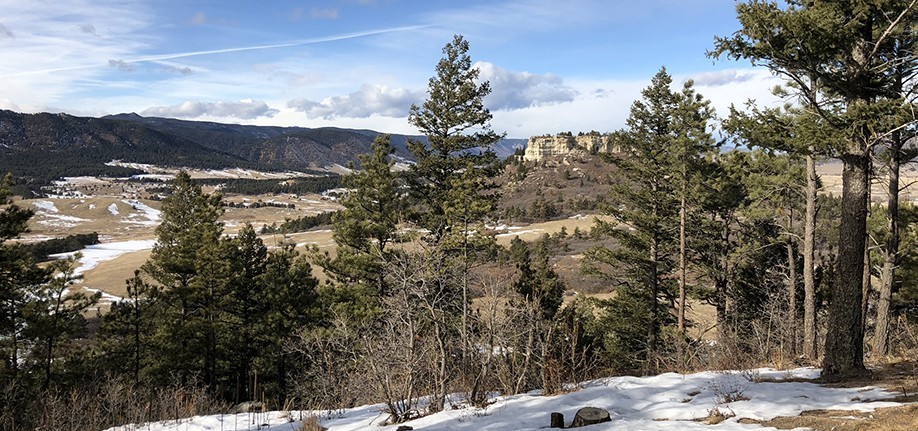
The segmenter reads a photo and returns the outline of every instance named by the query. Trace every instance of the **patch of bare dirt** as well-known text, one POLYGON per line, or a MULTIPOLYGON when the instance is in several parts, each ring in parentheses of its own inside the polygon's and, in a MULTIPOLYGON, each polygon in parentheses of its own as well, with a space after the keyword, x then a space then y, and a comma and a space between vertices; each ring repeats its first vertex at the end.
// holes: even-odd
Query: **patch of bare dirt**
POLYGON ((818 431, 918 431, 918 377, 918 362, 913 360, 884 364, 879 364, 871 368, 871 373, 866 377, 828 385, 832 387, 849 387, 878 386, 901 395, 887 401, 896 401, 910 404, 898 407, 880 408, 872 412, 862 412, 838 410, 816 410, 803 412, 800 416, 788 417, 779 417, 765 422, 743 420, 747 423, 755 423, 780 429, 809 428, 818 431))

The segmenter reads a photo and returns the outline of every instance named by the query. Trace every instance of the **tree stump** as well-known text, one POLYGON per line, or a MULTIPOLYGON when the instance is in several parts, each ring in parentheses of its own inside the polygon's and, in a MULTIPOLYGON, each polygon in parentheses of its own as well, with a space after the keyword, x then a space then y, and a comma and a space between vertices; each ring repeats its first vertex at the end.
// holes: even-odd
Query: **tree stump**
POLYGON ((550 422, 550 428, 564 428, 564 417, 563 413, 556 412, 552 412, 550 422))
POLYGON ((610 422, 611 418, 609 412, 603 409, 592 407, 584 407, 577 411, 570 428, 574 428, 606 422, 610 422))

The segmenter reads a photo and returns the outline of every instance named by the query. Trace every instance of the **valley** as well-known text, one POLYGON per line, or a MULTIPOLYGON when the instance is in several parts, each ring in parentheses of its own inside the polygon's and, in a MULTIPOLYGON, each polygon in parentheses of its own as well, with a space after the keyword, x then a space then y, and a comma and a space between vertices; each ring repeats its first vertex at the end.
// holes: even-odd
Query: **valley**
MULTIPOLYGON (((76 271, 83 278, 72 287, 90 292, 104 292, 99 308, 103 313, 111 302, 127 296, 125 281, 148 259, 156 237, 155 231, 160 219, 161 201, 141 198, 152 196, 165 187, 179 169, 138 163, 112 162, 111 165, 143 170, 140 176, 151 181, 136 182, 100 177, 73 177, 57 181, 48 198, 20 200, 36 212, 30 223, 30 232, 21 236, 19 242, 29 243, 76 234, 99 233, 101 244, 86 249, 76 271)), ((342 209, 336 199, 325 194, 287 195, 272 194, 250 195, 232 193, 224 196, 224 201, 230 203, 221 219, 227 235, 234 235, 242 225, 252 224, 257 230, 292 219, 342 209), (281 204, 277 206, 256 207, 253 203, 281 204)), ((522 183, 511 187, 500 205, 531 205, 536 196, 571 195, 570 187, 561 186, 562 178, 573 184, 583 177, 600 177, 611 174, 604 165, 590 158, 573 161, 561 158, 549 161, 545 167, 534 169, 522 183)), ((572 214, 559 214, 554 220, 533 222, 501 222, 490 226, 498 244, 509 246, 511 239, 517 236, 528 242, 564 231, 569 235, 576 231, 589 232, 597 215, 595 210, 572 214)), ((583 251, 594 245, 590 240, 572 241, 568 249, 559 251, 552 259, 553 267, 569 288, 569 294, 579 293, 606 297, 611 290, 599 280, 583 275, 580 266, 583 251)), ((282 234, 264 234, 259 237, 271 248, 287 242, 296 244, 301 252, 309 245, 333 251, 335 247, 329 226, 323 226, 301 232, 282 234)), ((268 172, 238 168, 234 169, 186 169, 195 180, 243 179, 283 181, 308 175, 300 172, 268 172)), ((823 185, 822 193, 839 195, 841 190, 840 162, 830 161, 817 166, 823 185)), ((690 311, 702 330, 714 323, 710 306, 698 303, 690 311)), ((880 205, 885 201, 882 177, 873 183, 873 200, 880 205)), ((912 167, 903 171, 903 184, 918 182, 918 170, 912 167)), ((605 186, 598 184, 581 185, 580 193, 602 194, 605 186)), ((918 186, 903 189, 902 198, 918 202, 918 186)), ((206 192, 220 191, 221 185, 204 186, 206 192)), ((326 277, 314 266, 314 273, 321 281, 326 277)))

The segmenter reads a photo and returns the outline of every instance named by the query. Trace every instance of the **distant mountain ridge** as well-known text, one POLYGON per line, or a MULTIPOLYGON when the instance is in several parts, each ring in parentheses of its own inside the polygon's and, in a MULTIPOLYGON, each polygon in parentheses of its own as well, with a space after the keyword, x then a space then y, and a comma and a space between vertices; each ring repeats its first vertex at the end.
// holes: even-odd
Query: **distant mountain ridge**
MULTIPOLYGON (((13 172, 22 182, 44 184, 63 176, 99 175, 124 176, 139 173, 131 169, 104 165, 111 160, 167 166, 211 169, 242 168, 272 171, 310 171, 338 165, 347 166, 369 151, 370 145, 379 131, 330 127, 316 128, 243 125, 141 116, 133 113, 113 115, 98 118, 46 113, 26 114, 0 109, 0 173, 13 172)), ((406 147, 409 138, 426 142, 426 137, 391 134, 391 141, 399 158, 406 160, 412 159, 406 147)), ((500 157, 507 157, 526 140, 504 140, 493 148, 500 157)))

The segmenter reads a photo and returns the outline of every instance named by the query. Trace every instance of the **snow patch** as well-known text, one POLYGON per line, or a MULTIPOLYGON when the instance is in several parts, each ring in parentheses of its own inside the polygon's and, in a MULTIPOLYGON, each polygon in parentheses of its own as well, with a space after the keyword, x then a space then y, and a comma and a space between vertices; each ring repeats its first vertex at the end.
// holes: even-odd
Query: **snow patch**
POLYGON ((74 275, 78 275, 96 267, 101 263, 111 260, 128 253, 145 250, 152 249, 157 240, 134 240, 128 241, 91 245, 77 252, 63 253, 50 255, 50 257, 57 259, 63 259, 73 256, 77 253, 82 253, 82 257, 78 260, 77 265, 74 271, 74 275))
POLYGON ((122 200, 122 202, 130 206, 141 213, 134 212, 128 215, 122 222, 147 226, 155 226, 159 223, 161 216, 161 211, 153 208, 137 200, 122 200))
POLYGON ((74 227, 84 222, 88 222, 89 220, 77 217, 60 214, 59 210, 52 201, 33 201, 31 204, 37 208, 36 213, 45 219, 37 221, 40 224, 53 227, 63 227, 65 228, 74 227))
POLYGON ((98 309, 102 305, 106 305, 123 301, 127 299, 118 296, 107 293, 99 289, 96 289, 85 286, 81 287, 91 295, 98 293, 100 297, 96 307, 94 308, 98 309))
POLYGON ((35 201, 31 203, 41 212, 43 211, 47 213, 58 213, 59 211, 53 202, 49 201, 35 201))
MULTIPOLYGON (((537 391, 529 394, 497 397, 491 405, 482 409, 469 407, 457 399, 452 399, 465 407, 445 411, 408 422, 403 424, 427 431, 502 431, 507 430, 534 431, 544 429, 549 425, 549 412, 562 412, 569 424, 577 410, 586 405, 607 409, 613 418, 611 422, 589 426, 592 431, 674 430, 712 430, 731 431, 767 429, 755 424, 739 424, 739 418, 766 420, 779 416, 795 416, 806 410, 839 410, 872 411, 878 408, 897 406, 901 403, 876 401, 897 395, 875 387, 859 388, 829 388, 806 382, 781 382, 790 379, 812 379, 819 376, 819 370, 807 368, 786 371, 767 369, 687 374, 670 373, 651 377, 615 377, 591 381, 572 386, 573 392, 555 396, 540 397, 537 391), (693 421, 707 417, 714 408, 736 415, 715 426, 693 421), (724 401, 724 395, 741 395, 738 401, 724 401)), ((302 418, 315 414, 329 431, 352 431, 372 429, 382 431, 395 431, 398 425, 382 426, 387 417, 384 404, 352 408, 330 417, 321 412, 272 412, 260 414, 256 420, 262 430, 277 431, 298 429, 302 418)), ((252 414, 200 416, 181 420, 111 428, 107 431, 124 431, 142 429, 152 431, 171 431, 238 430, 251 429, 252 414)))
POLYGON ((107 207, 108 210, 111 214, 116 216, 120 214, 117 206, 115 203, 113 203, 107 207))

